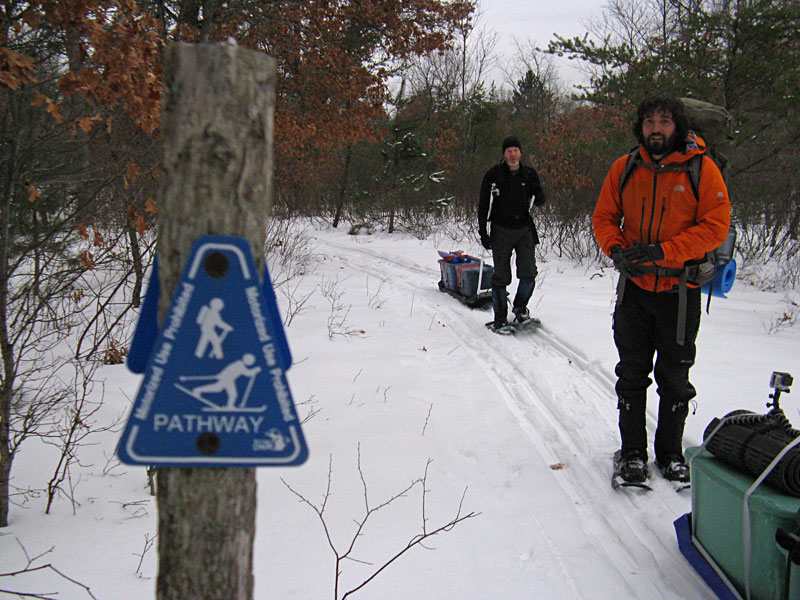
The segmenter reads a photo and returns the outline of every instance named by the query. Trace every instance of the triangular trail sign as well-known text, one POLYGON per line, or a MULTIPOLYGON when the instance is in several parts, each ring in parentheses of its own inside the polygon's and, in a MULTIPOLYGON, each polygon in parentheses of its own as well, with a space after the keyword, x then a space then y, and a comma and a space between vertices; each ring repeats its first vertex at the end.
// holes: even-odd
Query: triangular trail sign
POLYGON ((148 355, 143 379, 117 450, 120 459, 123 463, 162 466, 285 466, 302 464, 308 453, 285 373, 291 361, 271 285, 266 279, 262 289, 248 242, 242 238, 222 236, 203 236, 195 242, 164 321, 148 355))
MULTIPOLYGON (((136 324, 133 337, 128 350, 126 363, 130 371, 139 374, 144 373, 148 359, 158 337, 158 309, 160 293, 160 288, 158 270, 158 260, 157 255, 154 259, 144 299, 140 307, 139 319, 136 324)), ((280 316, 267 265, 265 263, 262 281, 261 290, 265 304, 266 316, 270 321, 270 331, 275 334, 278 353, 282 365, 286 371, 291 366, 292 358, 280 316)))

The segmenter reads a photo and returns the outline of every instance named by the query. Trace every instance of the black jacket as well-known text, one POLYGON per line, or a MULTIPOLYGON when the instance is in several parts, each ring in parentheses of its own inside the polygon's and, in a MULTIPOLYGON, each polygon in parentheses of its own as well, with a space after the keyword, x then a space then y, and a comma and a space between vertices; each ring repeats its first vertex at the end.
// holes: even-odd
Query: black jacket
POLYGON ((520 164, 520 169, 514 176, 504 160, 487 171, 481 185, 478 207, 479 234, 487 234, 487 221, 506 227, 517 229, 527 226, 533 230, 534 240, 538 244, 538 236, 530 212, 532 197, 536 206, 542 206, 545 202, 545 196, 536 170, 528 165, 520 164))

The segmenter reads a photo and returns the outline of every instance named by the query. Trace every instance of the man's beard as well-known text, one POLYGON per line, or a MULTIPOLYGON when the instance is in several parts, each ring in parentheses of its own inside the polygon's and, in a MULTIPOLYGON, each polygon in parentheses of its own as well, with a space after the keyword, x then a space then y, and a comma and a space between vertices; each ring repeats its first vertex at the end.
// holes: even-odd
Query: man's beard
POLYGON ((663 134, 657 139, 653 141, 653 134, 645 140, 645 147, 651 156, 659 156, 668 154, 673 150, 676 139, 676 134, 674 134, 668 138, 664 138, 663 134))

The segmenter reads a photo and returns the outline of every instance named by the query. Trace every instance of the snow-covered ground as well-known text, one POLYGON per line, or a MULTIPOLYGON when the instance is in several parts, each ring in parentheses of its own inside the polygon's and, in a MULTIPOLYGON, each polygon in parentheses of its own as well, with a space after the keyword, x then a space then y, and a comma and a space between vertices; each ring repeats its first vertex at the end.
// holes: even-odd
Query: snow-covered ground
MULTIPOLYGON (((344 556, 366 511, 393 500, 370 515, 348 558, 340 564, 339 596, 361 584, 424 531, 432 532, 460 517, 468 517, 408 550, 353 597, 384 599, 576 598, 589 600, 715 598, 678 550, 672 521, 690 510, 690 492, 676 494, 667 483, 654 476, 654 493, 612 491, 609 462, 618 444, 613 369, 616 359, 610 327, 616 277, 613 270, 552 259, 539 261, 540 275, 531 308, 544 327, 512 337, 494 335, 484 327, 490 312, 470 309, 438 290, 437 250, 478 251, 474 244, 421 240, 400 234, 349 236, 343 231, 309 229, 316 264, 290 285, 292 300, 278 292, 283 315, 292 314, 287 331, 294 361, 288 377, 310 451, 310 459, 300 467, 259 469, 255 567, 256 599, 334 599, 335 560, 319 517, 305 501, 320 508, 330 479, 330 494, 323 515, 338 553, 344 556)), ((28 443, 14 462, 13 485, 27 493, 15 497, 10 526, 0 532, 0 574, 48 564, 83 585, 98 599, 154 599, 157 565, 155 500, 149 496, 144 468, 123 466, 113 459, 118 433, 99 433, 80 449, 80 465, 70 473, 76 503, 60 498, 46 516, 44 489, 56 464, 51 449, 28 443)), ((763 292, 738 280, 727 299, 714 298, 702 322, 692 380, 699 394, 686 426, 686 446, 698 444, 709 421, 737 408, 764 412, 773 370, 800 374, 800 326, 779 323, 797 319, 797 292, 763 292)), ((0 579, 0 589, 49 594, 62 600, 90 598, 86 590, 48 569, 0 579)), ((101 420, 126 414, 141 379, 122 366, 103 367, 105 404, 101 420)), ((793 394, 782 397, 786 413, 797 427, 800 417, 793 394)), ((653 389, 649 407, 651 437, 657 400, 653 389)))

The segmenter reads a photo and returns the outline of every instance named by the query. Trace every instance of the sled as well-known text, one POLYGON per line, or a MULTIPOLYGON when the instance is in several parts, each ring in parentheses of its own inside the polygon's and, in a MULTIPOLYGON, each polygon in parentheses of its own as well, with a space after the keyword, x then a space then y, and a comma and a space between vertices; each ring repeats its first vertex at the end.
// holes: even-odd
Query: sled
POLYGON ((733 584, 700 544, 696 544, 691 532, 691 513, 686 513, 673 522, 680 552, 687 560, 708 586, 716 595, 719 600, 744 600, 733 584))
POLYGON ((450 295, 471 308, 481 308, 492 303, 491 284, 491 277, 493 273, 493 267, 485 263, 484 259, 464 254, 460 251, 450 252, 438 251, 441 258, 438 262, 440 266, 441 278, 438 283, 439 290, 450 295))
POLYGON ((800 598, 800 566, 795 548, 787 548, 783 534, 797 530, 800 498, 786 494, 770 485, 759 485, 767 476, 766 472, 781 462, 778 456, 758 478, 729 465, 700 447, 687 449, 692 473, 692 512, 682 516, 674 523, 680 551, 720 600, 788 600, 800 598))
POLYGON ((455 298, 460 302, 471 308, 481 308, 490 305, 492 301, 491 291, 486 291, 470 296, 466 296, 457 291, 446 288, 444 283, 441 279, 438 284, 440 291, 444 292, 455 298))

